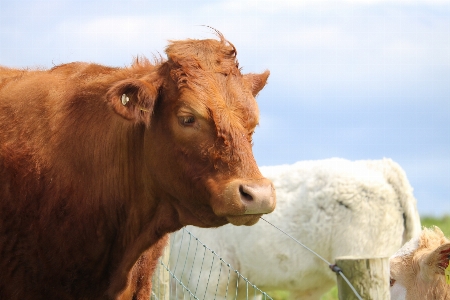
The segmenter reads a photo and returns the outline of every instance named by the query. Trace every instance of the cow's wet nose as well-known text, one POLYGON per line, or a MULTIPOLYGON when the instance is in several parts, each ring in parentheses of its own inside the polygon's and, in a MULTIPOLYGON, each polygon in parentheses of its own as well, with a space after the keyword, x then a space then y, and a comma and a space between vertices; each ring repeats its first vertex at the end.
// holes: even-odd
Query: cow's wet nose
POLYGON ((269 213, 273 211, 275 207, 276 197, 274 188, 272 182, 266 179, 261 179, 254 182, 248 182, 239 184, 239 192, 240 198, 245 208, 245 214, 264 214, 269 213))

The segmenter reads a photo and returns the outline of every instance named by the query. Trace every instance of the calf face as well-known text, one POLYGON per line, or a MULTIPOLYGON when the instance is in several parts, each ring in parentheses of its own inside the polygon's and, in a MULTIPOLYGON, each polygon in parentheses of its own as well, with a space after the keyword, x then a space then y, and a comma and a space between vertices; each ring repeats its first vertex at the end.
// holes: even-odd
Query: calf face
POLYGON ((432 299, 450 299, 450 285, 445 283, 444 270, 448 267, 450 256, 450 241, 447 239, 439 228, 435 227, 434 229, 424 229, 420 237, 413 239, 407 243, 395 254, 390 258, 391 288, 391 299, 401 300, 402 299, 421 300, 432 299))

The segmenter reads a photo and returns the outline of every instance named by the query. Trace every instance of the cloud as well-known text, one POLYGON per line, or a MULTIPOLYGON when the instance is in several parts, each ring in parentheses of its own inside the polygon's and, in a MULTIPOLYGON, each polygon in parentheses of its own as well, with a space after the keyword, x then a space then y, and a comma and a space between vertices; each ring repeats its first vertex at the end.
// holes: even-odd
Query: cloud
POLYGON ((94 44, 110 46, 115 46, 121 48, 136 48, 152 44, 159 45, 169 39, 175 39, 184 38, 188 33, 185 24, 179 21, 172 15, 161 15, 157 16, 116 16, 95 18, 82 23, 75 21, 71 21, 62 23, 59 30, 60 34, 67 34, 81 42, 87 46, 94 44))
MULTIPOLYGON (((411 5, 418 5, 422 4, 429 5, 448 5, 448 0, 418 0, 414 1, 408 0, 344 0, 345 2, 358 4, 363 5, 384 4, 399 4, 408 6, 411 5)), ((318 0, 321 1, 326 2, 330 2, 332 1, 326 0, 318 0)), ((308 0, 311 1, 315 1, 313 0, 308 0)))
POLYGON ((424 5, 428 6, 437 5, 448 5, 448 0, 418 0, 414 1, 408 0, 339 0, 304 0, 300 1, 296 0, 252 0, 248 1, 234 0, 226 0, 210 6, 215 7, 220 7, 220 9, 231 12, 244 12, 242 11, 265 13, 271 14, 278 13, 283 11, 287 12, 312 11, 319 10, 323 12, 334 10, 334 11, 339 10, 342 6, 355 5, 363 7, 368 7, 376 5, 394 5, 411 6, 424 5))
POLYGON ((144 55, 151 58, 160 54, 164 56, 164 49, 169 40, 185 39, 187 37, 191 36, 195 28, 188 25, 174 15, 147 15, 145 16, 113 16, 93 18, 85 21, 73 20, 64 21, 58 26, 57 33, 62 48, 70 49, 70 53, 62 60, 81 60, 94 61, 99 63, 114 64, 121 63, 128 64, 135 55, 144 55))
POLYGON ((7 42, 0 47, 0 63, 14 67, 39 65, 50 67, 55 64, 73 61, 86 61, 115 66, 128 65, 135 55, 162 55, 168 39, 203 38, 214 38, 213 30, 198 25, 208 25, 218 29, 237 47, 239 60, 244 72, 260 72, 267 68, 271 71, 269 83, 258 97, 261 113, 261 126, 256 129, 254 150, 259 163, 266 164, 290 163, 302 159, 313 159, 337 156, 353 159, 392 157, 404 166, 420 198, 432 201, 441 211, 448 210, 448 202, 441 201, 449 192, 449 133, 445 129, 449 127, 450 63, 450 2, 446 0, 308 0, 294 1, 272 0, 245 0, 191 1, 167 0, 157 4, 140 0, 120 1, 78 1, 71 0, 39 2, 26 1, 5 3, 0 11, 0 39, 7 42))
MULTIPOLYGON (((329 92, 351 91, 355 95, 367 94, 382 95, 389 89, 405 88, 405 83, 413 87, 417 82, 435 80, 434 86, 450 76, 450 21, 447 15, 432 10, 404 9, 409 5, 400 0, 393 1, 371 0, 364 1, 350 0, 339 2, 311 0, 297 1, 254 0, 244 1, 228 0, 178 9, 167 8, 156 11, 149 6, 143 7, 141 11, 116 9, 104 14, 69 15, 48 27, 38 29, 41 33, 31 37, 31 42, 20 51, 27 51, 28 55, 17 55, 17 49, 4 48, 3 53, 22 63, 27 63, 26 56, 35 63, 41 59, 45 64, 81 60, 114 65, 128 64, 135 55, 151 56, 163 52, 168 40, 191 38, 215 38, 211 29, 199 26, 203 24, 217 28, 237 47, 239 60, 245 72, 259 72, 267 68, 273 71, 269 81, 284 89, 289 89, 292 94, 318 98, 329 92), (366 9, 376 3, 385 5, 379 10, 366 9), (401 8, 389 6, 399 4, 401 8), (30 57, 30 49, 35 49, 30 57)), ((13 45, 27 39, 28 28, 15 29, 6 39, 13 45)), ((416 0, 415 4, 432 3, 428 1, 416 0)), ((83 7, 82 12, 90 8, 83 7)))

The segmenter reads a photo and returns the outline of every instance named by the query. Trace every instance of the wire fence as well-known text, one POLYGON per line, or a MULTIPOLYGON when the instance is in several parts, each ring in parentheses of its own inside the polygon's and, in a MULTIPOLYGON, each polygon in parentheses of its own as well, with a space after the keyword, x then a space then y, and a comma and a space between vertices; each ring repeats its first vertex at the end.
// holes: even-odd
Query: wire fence
POLYGON ((273 300, 270 296, 253 284, 245 277, 236 270, 213 250, 203 243, 189 231, 185 227, 179 231, 172 234, 171 240, 163 255, 160 259, 152 280, 152 300, 163 300, 196 299, 200 300, 225 299, 232 299, 273 300), (192 268, 196 264, 200 264, 201 268, 192 268))
POLYGON ((268 221, 264 218, 261 217, 261 219, 288 237, 307 250, 323 261, 323 262, 327 264, 331 270, 341 276, 347 284, 354 294, 355 296, 358 300, 362 300, 361 296, 359 294, 354 287, 347 278, 342 271, 337 265, 333 264, 332 264, 316 252, 311 249, 301 242, 296 239, 292 236, 275 225, 268 221))
MULTIPOLYGON (((152 280, 152 300, 167 300, 196 299, 201 300, 223 299, 227 300, 232 299, 242 300, 246 299, 259 300, 273 299, 236 270, 213 250, 197 238, 185 227, 171 235, 170 242, 159 261, 152 280), (193 266, 200 263, 200 268, 193 266)), ((275 225, 265 219, 261 219, 326 263, 331 270, 341 276, 353 293, 356 298, 362 300, 359 294, 338 266, 329 262, 317 253, 275 225)))

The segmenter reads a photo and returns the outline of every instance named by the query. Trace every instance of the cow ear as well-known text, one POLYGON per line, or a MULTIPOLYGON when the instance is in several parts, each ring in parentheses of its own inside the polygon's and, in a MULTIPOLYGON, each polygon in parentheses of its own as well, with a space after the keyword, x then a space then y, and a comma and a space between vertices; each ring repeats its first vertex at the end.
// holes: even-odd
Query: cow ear
POLYGON ((254 97, 263 89, 267 82, 267 80, 271 72, 267 70, 263 73, 259 74, 254 74, 252 73, 244 75, 244 80, 247 82, 251 89, 252 93, 254 97))
POLYGON ((426 256, 424 260, 423 266, 430 269, 426 272, 430 274, 437 273, 443 275, 449 263, 450 255, 450 241, 440 246, 426 256))
POLYGON ((145 125, 149 126, 155 103, 158 97, 160 83, 155 82, 149 83, 145 81, 137 79, 127 79, 117 83, 109 89, 106 96, 108 101, 116 113, 128 120, 138 123, 144 123, 145 125))

